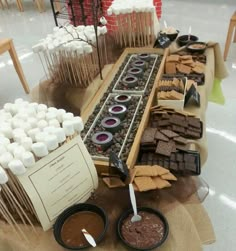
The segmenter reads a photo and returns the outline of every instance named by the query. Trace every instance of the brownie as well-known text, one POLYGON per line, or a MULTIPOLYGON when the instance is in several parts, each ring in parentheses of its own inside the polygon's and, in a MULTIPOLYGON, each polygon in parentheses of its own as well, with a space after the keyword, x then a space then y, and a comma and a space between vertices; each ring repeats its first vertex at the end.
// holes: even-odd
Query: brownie
POLYGON ((141 140, 141 144, 153 144, 157 143, 155 141, 155 134, 157 129, 156 128, 152 128, 148 127, 150 128, 146 128, 143 133, 141 140))
POLYGON ((172 149, 173 145, 173 144, 174 143, 170 142, 159 141, 157 145, 156 152, 156 153, 166 156, 170 156, 171 154, 172 149))

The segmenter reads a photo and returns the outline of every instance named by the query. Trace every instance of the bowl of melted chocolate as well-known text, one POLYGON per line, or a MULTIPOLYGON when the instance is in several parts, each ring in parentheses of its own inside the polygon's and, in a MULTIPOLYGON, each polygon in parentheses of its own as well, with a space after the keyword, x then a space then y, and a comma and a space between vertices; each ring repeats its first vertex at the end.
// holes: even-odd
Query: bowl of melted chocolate
POLYGON ((57 242, 63 247, 67 249, 74 250, 79 250, 91 247, 85 238, 82 232, 82 229, 86 229, 89 234, 91 234, 97 244, 102 241, 105 235, 108 225, 108 218, 106 214, 103 209, 95 205, 91 204, 82 203, 80 204, 74 205, 65 210, 57 219, 54 225, 54 236, 57 242))
POLYGON ((130 209, 122 214, 118 220, 117 231, 119 237, 123 242, 124 244, 133 249, 138 250, 146 251, 147 250, 151 250, 160 246, 164 243, 167 237, 169 232, 169 228, 168 223, 165 217, 158 211, 151 208, 143 207, 138 208, 138 213, 142 218, 141 220, 136 222, 132 222, 131 219, 133 215, 133 211, 134 210, 130 209))

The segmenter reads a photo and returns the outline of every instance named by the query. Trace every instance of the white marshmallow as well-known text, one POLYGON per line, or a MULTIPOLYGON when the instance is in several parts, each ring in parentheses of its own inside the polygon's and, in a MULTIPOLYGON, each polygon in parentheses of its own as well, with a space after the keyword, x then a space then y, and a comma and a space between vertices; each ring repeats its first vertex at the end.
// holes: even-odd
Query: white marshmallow
POLYGON ((55 112, 49 112, 47 113, 46 114, 46 120, 49 121, 50 120, 58 118, 57 117, 57 113, 55 112))
POLYGON ((8 181, 8 176, 5 170, 0 166, 0 184, 2 185, 7 183, 8 181))
POLYGON ((22 154, 25 152, 25 148, 22 146, 20 145, 16 147, 13 154, 15 159, 21 159, 22 154))
POLYGON ((10 144, 10 140, 8 138, 4 137, 0 137, 0 145, 2 145, 6 146, 10 144))
POLYGON ((40 132, 40 129, 39 128, 35 128, 33 129, 32 129, 28 131, 28 136, 33 140, 31 141, 36 142, 35 135, 40 132))
POLYGON ((7 150, 5 146, 4 145, 0 145, 0 155, 1 155, 7 152, 7 150))
POLYGON ((63 143, 66 139, 66 137, 65 132, 63 128, 55 128, 55 132, 54 132, 57 137, 59 143, 63 143))
POLYGON ((63 116, 63 121, 70 120, 74 117, 73 113, 68 112, 64 114, 63 114, 62 118, 63 116))
POLYGON ((39 104, 37 110, 39 112, 43 111, 46 112, 47 112, 47 108, 48 109, 46 105, 44 104, 39 104))
POLYGON ((25 101, 21 98, 18 98, 13 102, 16 104, 21 104, 25 101))
POLYGON ((49 126, 54 127, 60 127, 60 124, 58 120, 57 119, 53 119, 48 121, 49 126))
POLYGON ((48 113, 49 112, 57 113, 58 109, 54 107, 49 107, 48 109, 48 113))
POLYGON ((46 138, 50 135, 48 133, 44 132, 40 132, 36 134, 35 137, 36 141, 39 142, 45 142, 46 138))
POLYGON ((28 123, 26 122, 22 124, 21 127, 24 131, 26 133, 32 128, 30 124, 31 123, 28 123))
POLYGON ((8 153, 9 151, 12 155, 14 152, 15 149, 17 149, 15 148, 19 146, 19 143, 15 142, 12 143, 8 145, 7 145, 6 149, 7 147, 8 153))
POLYGON ((32 139, 29 137, 24 137, 23 139, 22 137, 20 144, 23 146, 26 151, 31 151, 31 147, 33 143, 32 139))
POLYGON ((58 140, 56 135, 50 135, 45 139, 45 143, 47 146, 48 151, 52 151, 56 149, 58 146, 58 140))
POLYGON ((73 122, 69 120, 63 122, 63 127, 65 131, 66 136, 72 136, 75 132, 73 122))
POLYGON ((33 144, 32 145, 32 149, 34 153, 37 157, 43 157, 49 154, 48 153, 48 152, 46 144, 42 142, 38 142, 33 144))
POLYGON ((105 17, 103 15, 100 19, 100 21, 102 25, 106 25, 107 23, 107 21, 105 17))
POLYGON ((81 117, 77 116, 75 117, 71 120, 73 124, 74 128, 75 131, 80 132, 84 129, 84 125, 82 120, 81 117))
POLYGON ((22 161, 26 168, 29 168, 34 166, 35 164, 35 160, 34 155, 30 152, 28 151, 23 153, 21 159, 22 157, 22 161))
POLYGON ((37 127, 37 119, 33 117, 29 117, 31 118, 28 118, 27 123, 29 123, 32 129, 33 128, 37 127))
POLYGON ((4 126, 0 127, 0 132, 4 134, 4 136, 8 138, 8 139, 12 139, 13 135, 13 133, 12 129, 10 125, 2 125, 4 126))
POLYGON ((13 155, 9 152, 8 152, 4 153, 4 154, 0 156, 0 164, 1 164, 3 168, 7 169, 8 167, 8 163, 13 160, 13 155))
POLYGON ((49 127, 45 127, 43 130, 44 133, 50 134, 54 134, 55 130, 55 127, 53 126, 47 126, 49 127))
POLYGON ((20 143, 21 142, 23 138, 27 137, 28 136, 24 133, 15 133, 13 136, 14 141, 18 143, 20 143))
POLYGON ((44 127, 48 126, 48 122, 45 120, 39 120, 38 123, 38 128, 42 130, 44 127))
POLYGON ((112 8, 108 8, 107 10, 107 14, 108 16, 112 15, 112 8))
POLYGON ((57 114, 57 118, 60 123, 64 122, 63 121, 63 115, 67 113, 66 112, 64 109, 58 109, 57 114))
POLYGON ((7 103, 4 105, 4 109, 6 112, 10 112, 11 114, 12 109, 12 105, 14 104, 10 103, 7 103))
POLYGON ((12 121, 11 126, 12 124, 12 128, 17 128, 21 127, 21 126, 24 122, 24 121, 18 118, 13 118, 12 121))
POLYGON ((46 116, 46 112, 45 111, 41 111, 37 113, 36 118, 39 120, 44 120, 46 116))
POLYGON ((24 165, 21 160, 15 159, 11 161, 10 161, 8 165, 9 169, 13 172, 12 173, 18 176, 23 175, 25 172, 26 174, 26 169, 24 165))

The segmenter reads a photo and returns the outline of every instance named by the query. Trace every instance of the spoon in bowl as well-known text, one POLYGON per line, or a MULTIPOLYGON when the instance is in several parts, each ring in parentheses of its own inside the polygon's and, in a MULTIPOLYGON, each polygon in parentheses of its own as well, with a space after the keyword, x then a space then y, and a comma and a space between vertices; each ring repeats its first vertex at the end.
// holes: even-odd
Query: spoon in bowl
POLYGON ((188 37, 188 41, 190 41, 191 31, 191 26, 189 26, 188 37))
POLYGON ((92 247, 96 247, 96 243, 93 237, 88 233, 86 229, 83 229, 81 230, 84 236, 88 242, 92 247))
POLYGON ((133 186, 132 184, 129 184, 129 190, 130 198, 132 206, 134 213, 134 214, 131 219, 132 224, 133 223, 141 220, 143 218, 139 215, 138 215, 137 211, 137 207, 135 195, 134 191, 133 186))

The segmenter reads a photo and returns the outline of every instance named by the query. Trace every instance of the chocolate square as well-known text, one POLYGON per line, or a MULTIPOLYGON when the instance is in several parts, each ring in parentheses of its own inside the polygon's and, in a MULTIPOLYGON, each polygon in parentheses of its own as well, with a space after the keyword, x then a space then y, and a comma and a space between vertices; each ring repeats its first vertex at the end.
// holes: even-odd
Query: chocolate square
POLYGON ((188 122, 186 120, 182 120, 178 118, 173 118, 173 115, 170 119, 170 123, 174 125, 175 125, 187 128, 188 126, 188 122))
POLYGON ((178 165, 178 170, 182 172, 183 171, 185 170, 185 163, 183 162, 179 162, 178 165))
POLYGON ((176 161, 176 153, 171 153, 170 160, 172 161, 176 161))
POLYGON ((179 136, 181 137, 177 137, 173 138, 174 141, 179 144, 185 144, 183 145, 187 144, 187 140, 183 137, 179 136))
POLYGON ((188 146, 186 145, 180 144, 176 144, 176 149, 184 151, 187 151, 188 150, 188 146))
POLYGON ((195 163, 185 162, 185 169, 192 172, 196 173, 197 171, 197 167, 195 163))
POLYGON ((170 164, 170 169, 176 171, 178 171, 178 166, 176 162, 171 161, 170 164))
POLYGON ((179 133, 184 134, 185 132, 185 128, 180 126, 174 125, 173 124, 172 129, 173 131, 179 133))
POLYGON ((181 153, 177 153, 176 156, 176 161, 181 162, 183 162, 184 158, 183 154, 181 153))
POLYGON ((164 162, 164 166, 163 164, 164 168, 170 169, 169 168, 169 162, 170 161, 166 160, 164 162))
POLYGON ((195 156, 191 154, 187 153, 184 153, 184 161, 190 163, 195 163, 195 156))
POLYGON ((174 132, 170 130, 161 130, 161 134, 162 133, 169 138, 173 138, 179 136, 179 135, 174 132))
POLYGON ((157 130, 155 135, 155 139, 158 140, 160 140, 168 142, 169 140, 167 137, 158 130, 157 130))
POLYGON ((150 128, 146 128, 143 133, 141 140, 141 144, 153 144, 157 143, 155 141, 155 134, 157 129, 156 128, 152 128, 148 127, 150 128))
POLYGON ((159 141, 157 145, 156 152, 156 153, 166 156, 170 156, 171 154, 172 149, 173 145, 172 142, 169 142, 159 141))

